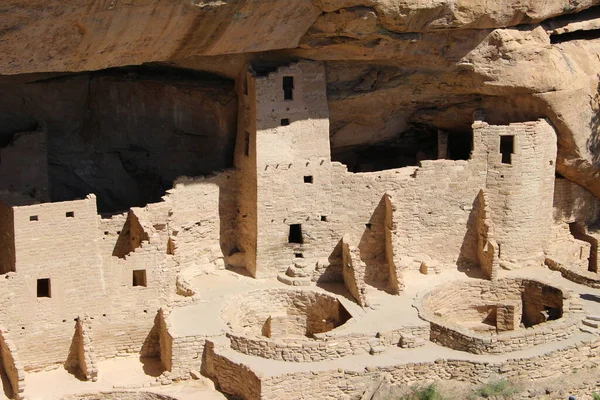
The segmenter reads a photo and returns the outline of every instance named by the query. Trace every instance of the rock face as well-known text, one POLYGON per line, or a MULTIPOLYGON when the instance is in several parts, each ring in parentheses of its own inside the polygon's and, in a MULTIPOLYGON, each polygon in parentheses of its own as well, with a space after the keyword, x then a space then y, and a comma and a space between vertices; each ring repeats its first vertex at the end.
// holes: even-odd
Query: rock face
POLYGON ((237 107, 232 81, 169 71, 126 70, 107 73, 88 73, 22 82, 7 77, 1 81, 3 95, 0 101, 0 136, 7 142, 15 135, 41 126, 48 134, 48 157, 51 197, 52 201, 63 201, 85 196, 91 192, 96 192, 100 210, 104 212, 122 210, 134 205, 157 202, 178 176, 185 175, 193 176, 209 174, 215 170, 230 167, 236 131, 237 107))
POLYGON ((358 171, 370 162, 369 150, 393 146, 412 164, 425 157, 432 148, 415 146, 415 137, 430 138, 439 129, 458 134, 469 131, 473 112, 481 108, 493 125, 548 117, 559 133, 557 172, 600 196, 598 157, 598 72, 600 68, 600 0, 534 0, 483 2, 472 0, 285 0, 212 1, 206 0, 119 0, 57 4, 32 0, 10 0, 0 5, 0 73, 11 86, 4 86, 0 117, 4 126, 15 126, 26 132, 42 121, 48 125, 53 198, 62 199, 95 188, 98 193, 112 179, 124 188, 99 196, 100 205, 106 200, 108 209, 117 205, 140 204, 154 196, 126 192, 125 178, 79 176, 81 183, 55 176, 57 168, 90 172, 89 165, 104 164, 117 176, 133 175, 126 165, 133 164, 145 174, 155 173, 141 161, 145 147, 126 131, 153 138, 150 147, 164 149, 166 142, 174 138, 185 147, 194 137, 203 144, 201 167, 180 154, 154 156, 163 182, 180 173, 203 173, 229 165, 234 118, 233 95, 203 88, 200 101, 196 89, 176 87, 169 83, 127 82, 128 78, 80 75, 42 83, 16 85, 38 79, 38 74, 85 71, 150 63, 158 63, 217 74, 228 79, 237 79, 246 61, 254 64, 285 63, 302 57, 326 62, 332 156, 358 171), (64 127, 56 128, 52 122, 60 112, 60 104, 86 104, 94 115, 91 130, 73 119, 74 112, 59 121, 64 127), (85 166, 69 159, 73 142, 66 143, 58 137, 82 138, 76 153, 91 151, 85 166), (221 110, 224 116, 218 122, 189 116, 198 101, 202 110, 221 110), (14 112, 15 103, 30 110, 42 105, 47 113, 36 118, 14 112), (165 130, 152 121, 162 120, 173 115, 169 138, 160 136, 165 130), (129 155, 123 159, 107 150, 129 146, 129 155), (32 90, 41 98, 57 98, 52 106, 29 97, 32 90), (167 157, 175 157, 182 166, 172 169, 167 157), (178 104, 188 104, 188 111, 172 113, 178 104), (181 121, 176 118, 185 115, 192 119, 181 121), (126 128, 114 129, 113 121, 126 128), (53 161, 52 148, 59 154, 53 161), (60 99, 54 94, 60 85, 60 99), (129 112, 122 112, 125 102, 129 112))

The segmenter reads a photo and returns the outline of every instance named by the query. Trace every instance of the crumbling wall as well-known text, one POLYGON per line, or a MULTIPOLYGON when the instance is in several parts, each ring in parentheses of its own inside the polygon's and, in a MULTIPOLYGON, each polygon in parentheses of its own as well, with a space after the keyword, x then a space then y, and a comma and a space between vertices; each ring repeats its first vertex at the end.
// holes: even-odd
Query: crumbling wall
MULTIPOLYGON (((215 344, 211 341, 207 340, 204 352, 203 373, 212 378, 224 393, 231 394, 249 400, 258 400, 263 398, 261 395, 261 379, 248 367, 242 363, 233 361, 217 352, 215 348, 215 344)), ((286 397, 280 393, 279 398, 286 397)))
POLYGON ((396 209, 391 196, 387 192, 384 196, 385 206, 385 242, 386 262, 388 267, 389 281, 389 288, 392 294, 399 294, 403 292, 404 284, 402 277, 402 271, 397 268, 395 261, 398 250, 394 248, 392 238, 393 233, 396 228, 393 216, 396 209))
POLYGON ((351 238, 347 234, 342 238, 343 278, 346 288, 359 305, 363 306, 367 305, 365 281, 365 274, 366 266, 359 256, 359 249, 351 243, 351 238))
POLYGON ((248 292, 232 297, 224 307, 222 311, 223 320, 228 321, 232 332, 243 336, 264 337, 263 327, 271 315, 279 315, 283 317, 288 335, 306 336, 330 330, 344 323, 351 317, 344 308, 334 296, 325 293, 309 290, 297 290, 280 288, 248 292))
POLYGON ((119 353, 133 353, 158 357, 158 334, 153 326, 156 313, 174 291, 175 281, 171 266, 167 268, 167 255, 149 242, 122 259, 114 257, 102 258, 99 243, 104 236, 99 223, 94 196, 84 200, 14 207, 16 262, 17 273, 0 281, 2 288, 0 295, 5 305, 0 312, 0 316, 8 329, 21 332, 13 339, 21 352, 21 359, 26 370, 37 370, 53 364, 64 364, 73 339, 72 321, 80 315, 87 314, 97 322, 94 327, 94 346, 98 359, 114 356, 119 353), (10 301, 8 296, 18 296, 19 302, 10 301), (134 280, 134 271, 138 271, 138 281, 134 280), (22 313, 24 307, 31 312, 22 313))
POLYGON ((372 384, 386 375, 397 385, 410 385, 421 382, 453 379, 477 385, 488 382, 490 376, 497 376, 501 379, 529 379, 536 380, 561 376, 566 369, 581 369, 600 361, 600 356, 597 351, 600 341, 596 340, 589 343, 578 343, 556 351, 547 351, 530 358, 518 357, 504 361, 492 362, 487 361, 483 362, 451 359, 441 359, 428 363, 408 363, 378 368, 352 369, 340 369, 318 372, 299 372, 263 377, 260 383, 260 394, 262 399, 276 400, 285 397, 291 399, 323 399, 323 388, 327 388, 327 394, 333 398, 346 396, 355 397, 361 396, 372 384))
POLYGON ((486 197, 486 192, 482 189, 477 198, 477 233, 478 237, 477 248, 477 257, 481 271, 490 279, 495 279, 499 268, 498 255, 498 246, 494 238, 493 229, 493 223, 490 217, 491 211, 486 197))
MULTIPOLYGON (((234 171, 226 171, 207 177, 190 178, 184 177, 175 181, 174 188, 168 191, 167 197, 170 208, 170 215, 168 219, 169 238, 172 242, 172 250, 174 261, 180 270, 191 269, 195 274, 225 267, 225 257, 231 254, 236 247, 235 230, 236 208, 236 182, 234 171)), ((166 253, 167 238, 164 244, 166 253)))
POLYGON ((2 367, 7 376, 11 386, 13 397, 15 399, 21 399, 23 398, 22 394, 25 388, 25 374, 23 366, 17 354, 17 348, 12 340, 8 330, 4 328, 0 328, 0 351, 2 367))

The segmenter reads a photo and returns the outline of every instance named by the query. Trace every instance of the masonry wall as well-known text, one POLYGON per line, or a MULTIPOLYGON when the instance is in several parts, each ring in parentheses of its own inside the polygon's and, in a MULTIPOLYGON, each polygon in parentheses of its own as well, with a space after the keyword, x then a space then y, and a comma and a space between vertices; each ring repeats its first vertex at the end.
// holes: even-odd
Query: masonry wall
POLYGON ((486 185, 492 218, 495 228, 495 237, 499 247, 499 260, 501 267, 514 268, 529 265, 542 265, 544 260, 544 252, 549 240, 549 228, 553 219, 553 200, 555 173, 555 164, 557 150, 556 135, 551 125, 545 119, 532 122, 518 123, 502 126, 492 126, 482 122, 478 122, 484 133, 488 148, 488 171, 486 185), (500 148, 501 137, 514 137, 514 151, 511 156, 511 163, 503 163, 500 148))
POLYGON ((497 376, 501 379, 529 379, 534 380, 562 376, 565 370, 580 369, 600 361, 598 350, 600 343, 598 340, 570 346, 561 350, 546 353, 530 358, 514 358, 500 362, 477 362, 451 359, 447 360, 440 359, 430 363, 410 363, 388 367, 357 369, 350 368, 326 371, 293 373, 261 378, 261 399, 323 399, 323 391, 326 387, 328 398, 335 399, 346 396, 359 398, 366 389, 385 376, 394 384, 407 385, 431 381, 455 379, 475 384, 487 383, 490 376, 497 376))
POLYGON ((43 131, 36 131, 34 132, 25 132, 16 134, 9 145, 0 149, 0 190, 8 190, 13 192, 17 192, 40 201, 49 201, 49 188, 47 146, 47 134, 43 131))
MULTIPOLYGON (((213 176, 193 178, 180 178, 175 181, 173 189, 169 191, 167 197, 169 209, 168 225, 170 238, 174 245, 173 256, 179 270, 192 269, 197 274, 225 267, 225 258, 236 249, 235 227, 236 215, 236 179, 233 171, 224 171, 213 176)), ((167 243, 165 239, 165 252, 167 243)))
POLYGON ((257 143, 256 86, 253 74, 245 71, 237 80, 238 106, 238 131, 234 155, 234 159, 236 170, 236 216, 237 228, 235 237, 238 251, 245 253, 246 270, 253 276, 257 277, 257 258, 256 254, 257 248, 257 143))
POLYGON ((165 254, 146 242, 123 259, 114 257, 102 258, 98 246, 104 233, 99 228, 99 218, 96 213, 95 197, 91 196, 84 200, 60 203, 50 203, 14 208, 16 259, 16 274, 0 281, 0 295, 5 305, 0 312, 0 317, 12 335, 25 369, 34 370, 53 364, 62 364, 67 360, 72 342, 74 320, 86 314, 90 315, 95 352, 100 359, 127 352, 148 355, 158 355, 158 339, 154 319, 162 301, 166 301, 168 291, 174 289, 174 279, 170 279, 165 254), (37 279, 50 279, 49 297, 38 297, 37 279), (133 286, 133 270, 146 270, 146 286, 133 286))
POLYGON ((286 270, 298 254, 315 262, 321 254, 313 246, 323 241, 332 242, 326 219, 331 215, 331 174, 328 109, 323 65, 318 63, 301 62, 282 68, 265 76, 254 77, 255 92, 249 91, 249 95, 255 95, 256 109, 256 141, 251 146, 256 146, 257 198, 257 276, 273 276, 286 270), (302 243, 288 243, 291 224, 302 224, 302 243), (292 99, 285 100, 283 82, 288 77, 293 79, 292 99))

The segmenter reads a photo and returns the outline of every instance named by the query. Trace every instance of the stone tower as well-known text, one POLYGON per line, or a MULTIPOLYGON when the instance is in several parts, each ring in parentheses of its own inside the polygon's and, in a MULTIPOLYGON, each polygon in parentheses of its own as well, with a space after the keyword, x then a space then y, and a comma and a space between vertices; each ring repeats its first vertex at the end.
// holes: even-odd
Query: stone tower
POLYGON ((245 84, 241 94, 243 105, 240 126, 246 128, 238 133, 235 158, 238 171, 238 248, 245 253, 247 270, 255 277, 271 277, 284 270, 297 258, 312 258, 311 243, 316 243, 326 236, 324 223, 331 214, 331 196, 332 192, 328 110, 324 66, 319 63, 301 61, 265 74, 248 71, 245 84))

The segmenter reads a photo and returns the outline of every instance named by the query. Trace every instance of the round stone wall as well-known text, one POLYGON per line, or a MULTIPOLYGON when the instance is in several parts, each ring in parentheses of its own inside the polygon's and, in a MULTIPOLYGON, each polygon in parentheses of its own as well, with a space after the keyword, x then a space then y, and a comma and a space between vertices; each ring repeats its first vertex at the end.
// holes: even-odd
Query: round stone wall
POLYGON ((420 316, 431 323, 431 340, 447 347, 479 354, 509 352, 545 343, 564 339, 578 330, 577 324, 581 318, 570 311, 569 294, 564 290, 536 280, 515 278, 490 281, 482 280, 452 283, 440 286, 416 301, 420 316))
POLYGON ((222 317, 227 323, 230 329, 229 336, 231 348, 242 353, 272 359, 295 362, 312 362, 344 357, 359 351, 368 351, 370 337, 366 335, 342 335, 334 341, 328 341, 323 334, 341 326, 352 317, 336 297, 324 293, 308 290, 278 289, 270 289, 251 292, 236 296, 228 301, 222 312, 222 317))

